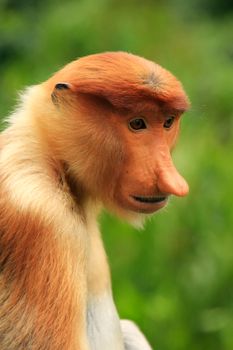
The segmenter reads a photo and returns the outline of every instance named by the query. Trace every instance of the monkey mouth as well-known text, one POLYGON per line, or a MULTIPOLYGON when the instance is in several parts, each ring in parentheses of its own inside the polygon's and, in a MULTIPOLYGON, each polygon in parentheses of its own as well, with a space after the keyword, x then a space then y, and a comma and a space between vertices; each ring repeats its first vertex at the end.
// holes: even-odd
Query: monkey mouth
POLYGON ((150 203, 152 204, 159 203, 163 202, 167 200, 167 196, 132 196, 134 199, 135 200, 141 203, 146 203, 150 204, 150 203))

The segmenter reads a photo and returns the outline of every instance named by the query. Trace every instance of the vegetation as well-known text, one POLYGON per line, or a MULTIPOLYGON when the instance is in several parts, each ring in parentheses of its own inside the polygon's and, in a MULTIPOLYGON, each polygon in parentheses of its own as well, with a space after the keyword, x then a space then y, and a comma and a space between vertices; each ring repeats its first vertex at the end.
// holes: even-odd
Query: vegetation
POLYGON ((178 1, 128 0, 64 0, 0 0, 0 73, 1 79, 0 112, 2 119, 10 112, 15 104, 18 92, 28 85, 43 81, 56 70, 76 57, 102 51, 125 50, 156 61, 171 71, 181 79, 192 101, 192 108, 183 119, 180 141, 174 154, 175 163, 191 185, 190 195, 184 199, 173 198, 169 206, 147 223, 143 231, 139 232, 107 214, 102 215, 102 228, 112 270, 114 295, 121 317, 136 320, 157 350, 233 350, 233 212, 232 208, 233 188, 233 83, 233 48, 232 43, 233 21, 233 3, 229 0, 178 1))

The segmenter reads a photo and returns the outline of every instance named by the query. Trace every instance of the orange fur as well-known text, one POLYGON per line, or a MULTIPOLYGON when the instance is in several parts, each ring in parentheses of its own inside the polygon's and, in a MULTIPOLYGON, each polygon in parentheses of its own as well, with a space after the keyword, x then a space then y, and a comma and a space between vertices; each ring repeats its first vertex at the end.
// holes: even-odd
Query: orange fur
POLYGON ((189 106, 189 102, 180 82, 169 72, 158 65, 150 61, 134 55, 121 52, 109 52, 111 53, 98 54, 82 58, 69 64, 55 75, 49 82, 50 88, 53 88, 55 81, 69 82, 74 85, 77 92, 92 94, 101 96, 105 98, 117 108, 135 108, 135 104, 141 104, 144 106, 147 101, 153 104, 153 102, 164 104, 180 111, 185 111, 189 106))
MULTIPOLYGON (((79 312, 79 305, 85 305, 85 296, 86 282, 84 277, 86 273, 84 264, 80 264, 77 271, 77 263, 83 260, 84 251, 76 237, 57 237, 56 226, 54 222, 49 222, 43 212, 39 213, 33 208, 21 208, 19 203, 12 203, 12 197, 6 188, 15 184, 7 183, 9 178, 8 172, 13 171, 18 162, 16 158, 12 158, 13 166, 6 171, 2 170, 0 179, 0 225, 1 229, 0 244, 1 249, 0 260, 1 273, 0 278, 1 283, 0 294, 0 339, 1 349, 36 349, 74 349, 74 344, 79 348, 85 348, 85 310, 84 306, 79 312), (76 339, 77 330, 80 338, 76 339), (77 290, 77 280, 80 286, 77 290)), ((21 165, 24 167, 31 167, 29 162, 21 165)), ((31 191, 31 196, 36 195, 31 191)), ((67 236, 70 232, 64 232, 67 236)))
MULTIPOLYGON (((0 350, 85 350, 94 348, 98 350, 124 350, 123 337, 111 293, 111 284, 106 256, 96 220, 103 205, 134 222, 143 217, 142 213, 152 213, 165 204, 138 203, 132 195, 152 196, 183 195, 187 194, 187 185, 175 168, 170 158, 170 150, 174 145, 178 134, 180 114, 189 107, 188 99, 180 83, 173 75, 154 63, 133 55, 124 53, 105 53, 82 58, 69 64, 46 82, 28 89, 15 113, 10 117, 8 129, 1 134, 0 177, 0 350), (149 127, 146 133, 135 133, 129 130, 129 120, 142 115, 149 127), (174 128, 168 132, 163 129, 164 120, 171 114, 175 116, 174 128), (58 88, 57 83, 66 83, 58 88)), ((137 337, 136 327, 127 327, 127 333, 133 331, 133 339, 140 339, 140 350, 150 348, 142 336, 137 337)))

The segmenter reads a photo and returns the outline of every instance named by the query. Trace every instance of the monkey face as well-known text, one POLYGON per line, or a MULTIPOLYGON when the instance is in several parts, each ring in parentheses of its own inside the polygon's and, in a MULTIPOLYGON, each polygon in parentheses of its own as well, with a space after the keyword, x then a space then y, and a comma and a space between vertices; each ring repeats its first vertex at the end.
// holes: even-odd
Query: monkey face
POLYGON ((170 195, 185 196, 188 192, 188 186, 186 182, 178 172, 173 164, 170 153, 175 145, 179 131, 181 113, 154 103, 143 108, 135 106, 135 111, 114 108, 105 101, 96 97, 78 95, 80 117, 77 118, 73 109, 68 117, 72 127, 64 136, 63 140, 70 143, 67 156, 73 156, 67 161, 84 191, 102 201, 107 207, 124 211, 150 214, 158 210, 166 205, 170 195))
POLYGON ((179 130, 180 116, 170 111, 162 111, 158 108, 154 107, 152 111, 139 112, 135 114, 130 113, 123 116, 115 116, 119 119, 115 123, 119 137, 123 145, 124 155, 122 159, 121 168, 115 188, 114 198, 118 204, 120 206, 131 211, 143 213, 152 213, 165 206, 170 195, 185 196, 188 192, 188 186, 186 182, 178 172, 173 164, 170 153, 175 144, 179 130))
POLYGON ((180 115, 189 107, 189 102, 180 82, 169 72, 153 62, 125 53, 106 53, 89 56, 73 62, 59 72, 47 82, 47 88, 50 92, 56 111, 56 129, 59 125, 60 152, 61 156, 69 166, 77 182, 88 195, 98 198, 108 206, 115 207, 131 212, 151 213, 163 207, 166 203, 170 195, 185 196, 188 192, 188 186, 173 164, 170 153, 175 144, 179 128, 180 115))

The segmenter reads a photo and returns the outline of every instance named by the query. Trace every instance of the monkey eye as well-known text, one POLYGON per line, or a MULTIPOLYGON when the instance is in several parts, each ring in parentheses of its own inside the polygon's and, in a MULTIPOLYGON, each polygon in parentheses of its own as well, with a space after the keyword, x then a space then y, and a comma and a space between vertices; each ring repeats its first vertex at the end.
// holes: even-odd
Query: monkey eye
POLYGON ((129 128, 134 131, 137 131, 142 129, 146 129, 147 127, 145 122, 144 119, 140 118, 134 118, 136 119, 132 119, 129 123, 129 128))
POLYGON ((174 122, 175 118, 174 116, 170 116, 168 117, 167 117, 163 125, 164 128, 166 129, 170 129, 174 122))

